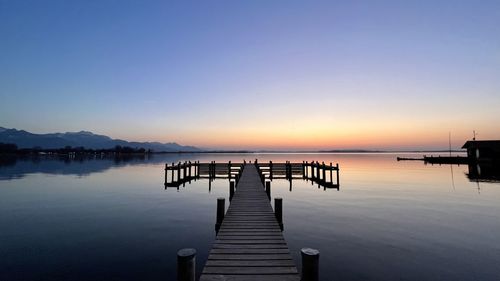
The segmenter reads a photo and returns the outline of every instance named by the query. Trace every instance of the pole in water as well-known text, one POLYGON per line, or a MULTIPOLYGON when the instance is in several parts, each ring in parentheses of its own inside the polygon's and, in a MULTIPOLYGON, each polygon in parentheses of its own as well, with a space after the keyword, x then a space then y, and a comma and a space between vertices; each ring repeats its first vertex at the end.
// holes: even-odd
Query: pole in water
POLYGON ((275 198, 275 216, 280 226, 280 228, 283 232, 283 202, 282 198, 275 198))
POLYGON ((336 166, 336 170, 337 174, 336 172, 337 180, 337 187, 339 187, 340 186, 339 181, 339 166, 337 162, 336 166))
POLYGON ((221 225, 224 218, 225 212, 225 198, 218 198, 217 201, 217 217, 216 225, 215 227, 217 233, 221 225))
POLYGON ((234 195, 235 187, 235 183, 234 181, 230 181, 230 191, 229 189, 230 193, 229 191, 230 195, 229 200, 231 201, 234 195))
POLYGON ((167 174, 168 172, 168 163, 166 163, 165 166, 165 186, 167 184, 168 180, 167 174))
POLYGON ((267 196, 270 201, 271 199, 271 183, 269 182, 265 182, 265 187, 267 196))
POLYGON ((177 281, 195 281, 196 269, 195 271, 196 263, 196 250, 192 248, 185 248, 177 251, 177 281))
POLYGON ((302 262, 302 276, 301 281, 318 281, 319 279, 319 256, 320 254, 318 250, 310 248, 302 248, 301 250, 302 262))

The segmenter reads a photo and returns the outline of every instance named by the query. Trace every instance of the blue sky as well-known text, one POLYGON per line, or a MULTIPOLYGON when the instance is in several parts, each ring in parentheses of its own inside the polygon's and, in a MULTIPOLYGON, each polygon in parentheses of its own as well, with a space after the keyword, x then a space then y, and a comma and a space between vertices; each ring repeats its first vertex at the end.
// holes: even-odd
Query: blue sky
POLYGON ((140 1, 0 1, 0 126, 18 128, 36 132, 73 131, 85 130, 131 140, 174 141, 184 144, 222 148, 429 148, 446 147, 450 130, 457 147, 477 129, 481 138, 500 138, 500 1, 492 1, 140 1))

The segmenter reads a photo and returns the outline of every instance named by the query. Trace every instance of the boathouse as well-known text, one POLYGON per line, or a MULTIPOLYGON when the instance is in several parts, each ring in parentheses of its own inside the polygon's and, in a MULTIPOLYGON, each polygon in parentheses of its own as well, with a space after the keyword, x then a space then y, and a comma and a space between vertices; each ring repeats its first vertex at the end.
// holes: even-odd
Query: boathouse
POLYGON ((481 161, 485 160, 486 161, 496 160, 500 160, 500 140, 482 140, 480 141, 475 140, 467 141, 462 148, 467 150, 467 155, 470 160, 481 161))

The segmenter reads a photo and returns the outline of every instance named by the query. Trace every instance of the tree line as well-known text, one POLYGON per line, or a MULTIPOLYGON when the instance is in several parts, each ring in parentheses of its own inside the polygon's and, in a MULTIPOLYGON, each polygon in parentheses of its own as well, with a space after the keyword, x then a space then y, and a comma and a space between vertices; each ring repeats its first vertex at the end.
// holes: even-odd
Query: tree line
POLYGON ((128 147, 130 146, 122 146, 118 145, 112 148, 106 149, 94 149, 86 148, 82 146, 77 147, 65 146, 64 148, 52 149, 45 149, 40 147, 26 148, 18 148, 17 144, 9 143, 0 143, 0 154, 37 154, 41 153, 56 154, 102 154, 100 153, 109 154, 113 153, 116 154, 143 154, 152 153, 151 149, 128 147))

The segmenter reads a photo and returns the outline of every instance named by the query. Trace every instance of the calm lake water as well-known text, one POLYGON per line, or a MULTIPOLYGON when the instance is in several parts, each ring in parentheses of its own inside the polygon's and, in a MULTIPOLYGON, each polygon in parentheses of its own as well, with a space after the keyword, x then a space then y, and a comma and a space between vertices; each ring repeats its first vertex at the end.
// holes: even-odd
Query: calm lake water
POLYGON ((63 161, 52 159, 34 161, 30 159, 2 161, 0 165, 0 280, 176 280, 176 253, 179 248, 192 247, 197 249, 197 270, 201 271, 215 236, 216 197, 229 197, 228 180, 216 180, 209 186, 208 180, 200 180, 179 188, 164 188, 164 164, 186 160, 206 162, 213 160, 218 162, 250 160, 281 162, 311 160, 340 163, 340 190, 322 188, 300 180, 294 181, 291 192, 287 180, 275 180, 272 184, 272 197, 284 197, 284 235, 300 269, 300 247, 310 247, 320 249, 320 280, 500 280, 500 184, 493 181, 478 181, 467 178, 469 166, 425 165, 421 162, 396 162, 396 156, 419 156, 397 154, 174 154, 157 155, 147 159, 63 161))

